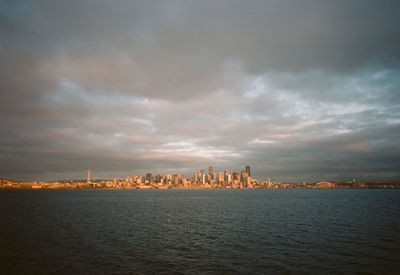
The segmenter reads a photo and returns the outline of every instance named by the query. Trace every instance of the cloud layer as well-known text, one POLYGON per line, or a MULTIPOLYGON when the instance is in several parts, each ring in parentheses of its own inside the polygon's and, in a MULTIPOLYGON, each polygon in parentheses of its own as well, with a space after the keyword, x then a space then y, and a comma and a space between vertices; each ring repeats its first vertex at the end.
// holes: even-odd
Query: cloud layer
POLYGON ((212 165, 217 169, 241 170, 245 164, 251 165, 254 177, 294 181, 352 177, 382 179, 400 177, 400 27, 397 21, 398 1, 94 1, 0 1, 0 161, 0 176, 26 180, 60 178, 83 178, 87 168, 91 168, 95 177, 121 177, 136 173, 155 172, 168 173, 173 171, 190 175, 195 171, 212 165))

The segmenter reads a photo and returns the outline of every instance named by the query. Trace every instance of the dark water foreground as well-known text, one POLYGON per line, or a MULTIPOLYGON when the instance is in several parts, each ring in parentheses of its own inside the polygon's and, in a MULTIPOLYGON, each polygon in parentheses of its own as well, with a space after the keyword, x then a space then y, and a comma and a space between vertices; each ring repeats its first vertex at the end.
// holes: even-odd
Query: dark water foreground
POLYGON ((342 273, 400 274, 400 190, 360 190, 0 190, 1 219, 0 224, 0 274, 35 274, 39 273, 74 274, 168 274, 172 273, 207 274, 262 274, 291 273, 307 274, 342 273))

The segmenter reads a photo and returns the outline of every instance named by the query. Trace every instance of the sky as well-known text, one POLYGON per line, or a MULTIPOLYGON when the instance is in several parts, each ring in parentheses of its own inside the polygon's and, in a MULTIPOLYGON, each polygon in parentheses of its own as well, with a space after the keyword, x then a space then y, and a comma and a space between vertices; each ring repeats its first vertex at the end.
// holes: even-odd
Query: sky
POLYGON ((0 177, 22 180, 85 179, 88 168, 92 169, 92 178, 126 177, 133 174, 180 173, 188 176, 211 165, 217 170, 241 171, 250 164, 253 178, 298 182, 307 181, 353 179, 400 180, 400 24, 398 18, 400 1, 339 0, 219 1, 130 1, 126 0, 0 1, 0 177))

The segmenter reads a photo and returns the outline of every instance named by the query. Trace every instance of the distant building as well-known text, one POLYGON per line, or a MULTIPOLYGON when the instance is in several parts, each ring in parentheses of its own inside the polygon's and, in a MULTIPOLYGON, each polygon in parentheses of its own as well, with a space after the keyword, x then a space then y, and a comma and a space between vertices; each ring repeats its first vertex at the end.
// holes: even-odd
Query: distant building
POLYGON ((219 182, 223 182, 224 180, 224 173, 223 172, 219 172, 218 176, 218 180, 219 182))
POLYGON ((332 182, 326 181, 323 181, 316 183, 316 187, 321 188, 333 188, 338 187, 335 185, 337 184, 332 182))
POLYGON ((247 175, 250 177, 251 177, 250 168, 250 166, 247 166, 245 167, 247 175))
POLYGON ((247 185, 250 179, 248 175, 248 173, 247 173, 243 171, 242 170, 241 177, 241 182, 242 182, 244 187, 247 187, 247 185))
POLYGON ((234 172, 233 175, 233 179, 237 181, 238 182, 240 182, 240 174, 236 172, 234 172))

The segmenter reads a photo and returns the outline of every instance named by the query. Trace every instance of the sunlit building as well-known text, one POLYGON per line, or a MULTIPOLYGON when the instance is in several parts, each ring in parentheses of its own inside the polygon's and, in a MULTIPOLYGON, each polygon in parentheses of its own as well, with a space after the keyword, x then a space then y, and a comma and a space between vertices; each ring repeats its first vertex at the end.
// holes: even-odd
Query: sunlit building
POLYGON ((224 181, 224 173, 223 172, 219 172, 218 177, 218 182, 220 182, 220 183, 224 181))

